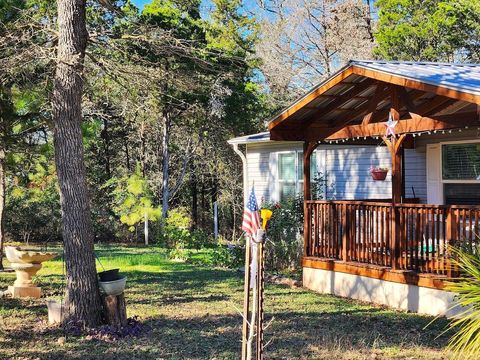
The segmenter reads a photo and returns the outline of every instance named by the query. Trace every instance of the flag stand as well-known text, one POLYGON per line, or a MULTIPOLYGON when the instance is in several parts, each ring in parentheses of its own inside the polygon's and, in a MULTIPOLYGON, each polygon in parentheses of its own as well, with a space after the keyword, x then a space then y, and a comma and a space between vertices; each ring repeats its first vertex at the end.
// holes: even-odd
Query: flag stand
POLYGON ((243 315, 242 338, 242 360, 246 360, 247 358, 248 349, 249 325, 248 318, 250 310, 250 268, 251 254, 250 239, 247 239, 245 247, 245 267, 244 290, 244 302, 243 315))
POLYGON ((254 338, 256 345, 256 360, 263 360, 263 347, 264 293, 264 252, 265 230, 273 212, 267 208, 260 211, 263 222, 260 223, 259 210, 253 186, 252 190, 245 205, 244 217, 242 223, 242 228, 249 236, 247 239, 245 249, 245 273, 244 296, 243 318, 242 333, 242 360, 251 360, 254 338), (250 292, 252 287, 252 301, 250 292))
POLYGON ((256 360, 263 360, 263 349, 264 337, 263 333, 264 309, 264 244, 265 230, 259 229, 255 240, 251 239, 246 243, 245 270, 244 303, 242 337, 242 360, 252 360, 252 344, 255 336, 256 360), (250 298, 250 289, 252 286, 252 301, 250 298), (251 256, 253 251, 256 252, 255 256, 251 256), (249 309, 252 302, 252 310, 249 309), (254 243, 253 247, 251 242, 254 243))
POLYGON ((257 247, 258 254, 257 259, 258 263, 257 268, 257 323, 256 330, 257 328, 256 356, 256 360, 263 360, 263 347, 264 337, 263 333, 264 309, 264 231, 262 237, 257 247))

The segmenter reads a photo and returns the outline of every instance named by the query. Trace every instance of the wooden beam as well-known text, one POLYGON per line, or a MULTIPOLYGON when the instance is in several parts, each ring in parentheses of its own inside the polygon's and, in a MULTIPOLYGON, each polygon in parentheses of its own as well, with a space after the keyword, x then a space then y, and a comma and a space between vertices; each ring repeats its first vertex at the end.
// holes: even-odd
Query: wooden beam
POLYGON ((417 110, 417 108, 404 87, 401 87, 396 85, 398 92, 398 94, 403 105, 404 105, 411 117, 411 118, 415 119, 420 117, 422 116, 418 114, 423 114, 417 110))
POLYGON ((368 103, 367 112, 362 121, 363 126, 369 123, 370 123, 373 114, 376 110, 379 103, 386 97, 387 93, 385 90, 385 86, 382 82, 382 84, 378 84, 374 94, 373 96, 368 103))
POLYGON ((318 144, 317 142, 305 142, 303 149, 303 175, 304 179, 303 183, 304 189, 304 200, 307 201, 311 199, 311 195, 310 182, 311 178, 310 169, 310 163, 311 155, 316 148, 317 148, 318 144))
POLYGON ((391 173, 392 177, 392 203, 401 203, 403 199, 402 200, 403 186, 403 178, 402 171, 403 173, 402 165, 403 161, 402 159, 403 151, 401 151, 402 144, 405 139, 406 134, 402 134, 397 138, 389 138, 385 136, 383 138, 385 143, 386 143, 391 155, 392 163, 391 173))
MULTIPOLYGON (((335 140, 350 139, 360 137, 382 136, 385 135, 385 127, 384 123, 373 123, 366 125, 361 125, 339 126, 324 128, 312 128, 304 129, 300 128, 294 129, 272 129, 269 137, 273 140, 296 141, 306 141, 311 142, 327 140, 335 140)), ((396 134, 411 133, 425 131, 444 130, 460 128, 467 126, 480 126, 479 115, 476 111, 470 112, 457 113, 446 115, 441 115, 430 117, 424 117, 417 119, 411 119, 399 120, 395 128, 396 134)))
MULTIPOLYGON (((445 115, 430 117, 422 117, 414 119, 399 120, 395 128, 396 134, 411 133, 425 131, 443 130, 459 128, 467 126, 480 126, 479 118, 477 112, 466 112, 462 113, 445 115)), ((329 129, 323 130, 326 135, 323 139, 330 140, 344 139, 357 137, 372 136, 381 136, 385 135, 385 127, 384 123, 373 123, 366 125, 355 125, 347 126, 337 131, 333 131, 329 129)), ((322 140, 322 130, 315 133, 311 131, 307 134, 310 139, 314 138, 322 140)))
POLYGON ((439 85, 433 85, 417 80, 409 79, 401 76, 389 74, 376 70, 367 69, 354 65, 352 67, 353 73, 389 83, 401 86, 421 90, 427 92, 435 93, 435 94, 473 103, 480 104, 480 95, 473 94, 439 85))
POLYGON ((357 262, 352 262, 336 261, 331 259, 327 259, 312 257, 304 257, 302 260, 303 267, 326 270, 350 274, 388 281, 392 282, 436 289, 444 289, 448 277, 442 275, 424 274, 418 274, 411 271, 393 271, 390 269, 382 266, 357 262))
MULTIPOLYGON (((368 111, 369 111, 369 102, 363 104, 359 107, 355 109, 347 116, 330 123, 329 126, 331 127, 335 127, 343 124, 345 125, 355 120, 363 115, 368 111)), ((390 93, 390 89, 387 87, 382 90, 378 95, 378 100, 379 98, 377 105, 387 97, 390 93)))
POLYGON ((429 116, 433 114, 435 114, 447 108, 457 102, 457 101, 458 100, 449 98, 441 97, 437 97, 440 99, 437 101, 433 101, 429 104, 425 104, 424 106, 420 106, 419 109, 419 113, 424 115, 425 116, 429 116))
POLYGON ((320 108, 305 121, 304 122, 304 126, 308 126, 315 121, 319 121, 323 118, 328 114, 336 110, 342 106, 345 103, 353 99, 357 95, 363 92, 370 87, 376 84, 376 82, 370 79, 367 79, 357 84, 352 84, 352 88, 346 92, 340 95, 338 95, 336 99, 331 102, 324 108, 320 108))
POLYGON ((309 219, 309 210, 307 205, 307 201, 311 199, 311 186, 310 181, 311 177, 310 170, 310 163, 311 155, 319 143, 315 142, 304 142, 303 151, 303 177, 304 207, 304 255, 307 255, 309 251, 308 247, 311 229, 308 224, 309 224, 308 217, 309 219))
POLYGON ((270 130, 283 121, 291 116, 331 88, 341 82, 348 77, 353 73, 352 68, 353 67, 349 67, 338 74, 320 85, 313 90, 284 111, 269 123, 268 127, 270 130))
MULTIPOLYGON (((402 203, 402 172, 403 170, 401 166, 402 162, 402 151, 399 150, 405 138, 405 134, 402 134, 397 138, 393 136, 390 141, 385 135, 384 140, 390 150, 392 162, 392 203, 402 203)), ((404 89, 398 86, 391 86, 391 105, 390 112, 392 120, 397 122, 400 120, 401 94, 404 89)), ((415 120, 418 118, 412 118, 415 120)))

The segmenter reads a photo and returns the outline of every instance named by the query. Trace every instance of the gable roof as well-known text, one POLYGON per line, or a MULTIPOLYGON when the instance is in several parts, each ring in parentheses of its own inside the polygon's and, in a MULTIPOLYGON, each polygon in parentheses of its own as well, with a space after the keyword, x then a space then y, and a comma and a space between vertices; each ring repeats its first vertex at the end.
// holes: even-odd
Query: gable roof
POLYGON ((423 62, 376 61, 352 61, 351 64, 359 67, 416 81, 435 86, 445 87, 469 94, 480 95, 480 64, 465 64, 445 63, 423 62))
MULTIPOLYGON (((313 88, 304 96, 273 118, 269 124, 269 130, 277 133, 289 131, 303 126, 307 127, 311 125, 328 127, 342 123, 356 124, 367 114, 372 111, 378 113, 376 121, 384 120, 377 118, 389 116, 387 111, 390 107, 390 99, 386 94, 389 86, 398 86, 405 89, 406 97, 411 98, 410 105, 424 110, 426 116, 450 114, 473 104, 480 104, 480 64, 456 64, 421 62, 381 61, 350 61, 347 65, 330 77, 313 88), (377 107, 370 109, 369 102, 373 102, 372 97, 378 97, 377 107)), ((403 113, 409 112, 404 108, 403 113)), ((473 110, 472 106, 467 110, 473 110)))

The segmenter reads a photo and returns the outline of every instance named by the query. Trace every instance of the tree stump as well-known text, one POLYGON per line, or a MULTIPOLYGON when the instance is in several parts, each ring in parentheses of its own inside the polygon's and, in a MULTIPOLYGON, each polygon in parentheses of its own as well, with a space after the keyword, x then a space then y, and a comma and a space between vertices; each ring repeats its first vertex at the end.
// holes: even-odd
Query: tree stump
POLYGON ((112 325, 118 327, 122 327, 127 325, 126 303, 125 300, 123 293, 119 295, 103 295, 102 297, 104 309, 105 319, 108 325, 112 325))

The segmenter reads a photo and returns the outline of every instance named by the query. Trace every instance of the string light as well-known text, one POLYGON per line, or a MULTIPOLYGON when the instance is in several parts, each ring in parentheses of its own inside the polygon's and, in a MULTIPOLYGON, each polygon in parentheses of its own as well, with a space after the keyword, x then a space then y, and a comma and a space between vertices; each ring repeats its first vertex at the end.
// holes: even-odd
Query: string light
MULTIPOLYGON (((454 129, 432 130, 427 130, 425 131, 405 133, 406 135, 410 135, 414 138, 418 136, 419 137, 426 134, 429 135, 440 133, 443 135, 447 134, 447 132, 452 135, 452 131, 455 131, 462 132, 462 128, 457 128, 459 129, 454 129)), ((335 140, 326 140, 323 142, 331 144, 335 143, 338 144, 339 142, 344 143, 349 141, 353 141, 360 140, 362 137, 358 136, 357 137, 347 138, 335 140)), ((364 136, 363 135, 363 140, 367 140, 367 137, 377 140, 381 138, 381 136, 376 136, 373 135, 369 136, 364 136)), ((464 129, 469 129, 469 127, 465 125, 464 129)), ((397 138, 397 136, 393 135, 391 137, 397 138)), ((480 131, 480 127, 477 127, 477 130, 480 131)), ((318 143, 321 144, 320 140, 318 143)))

